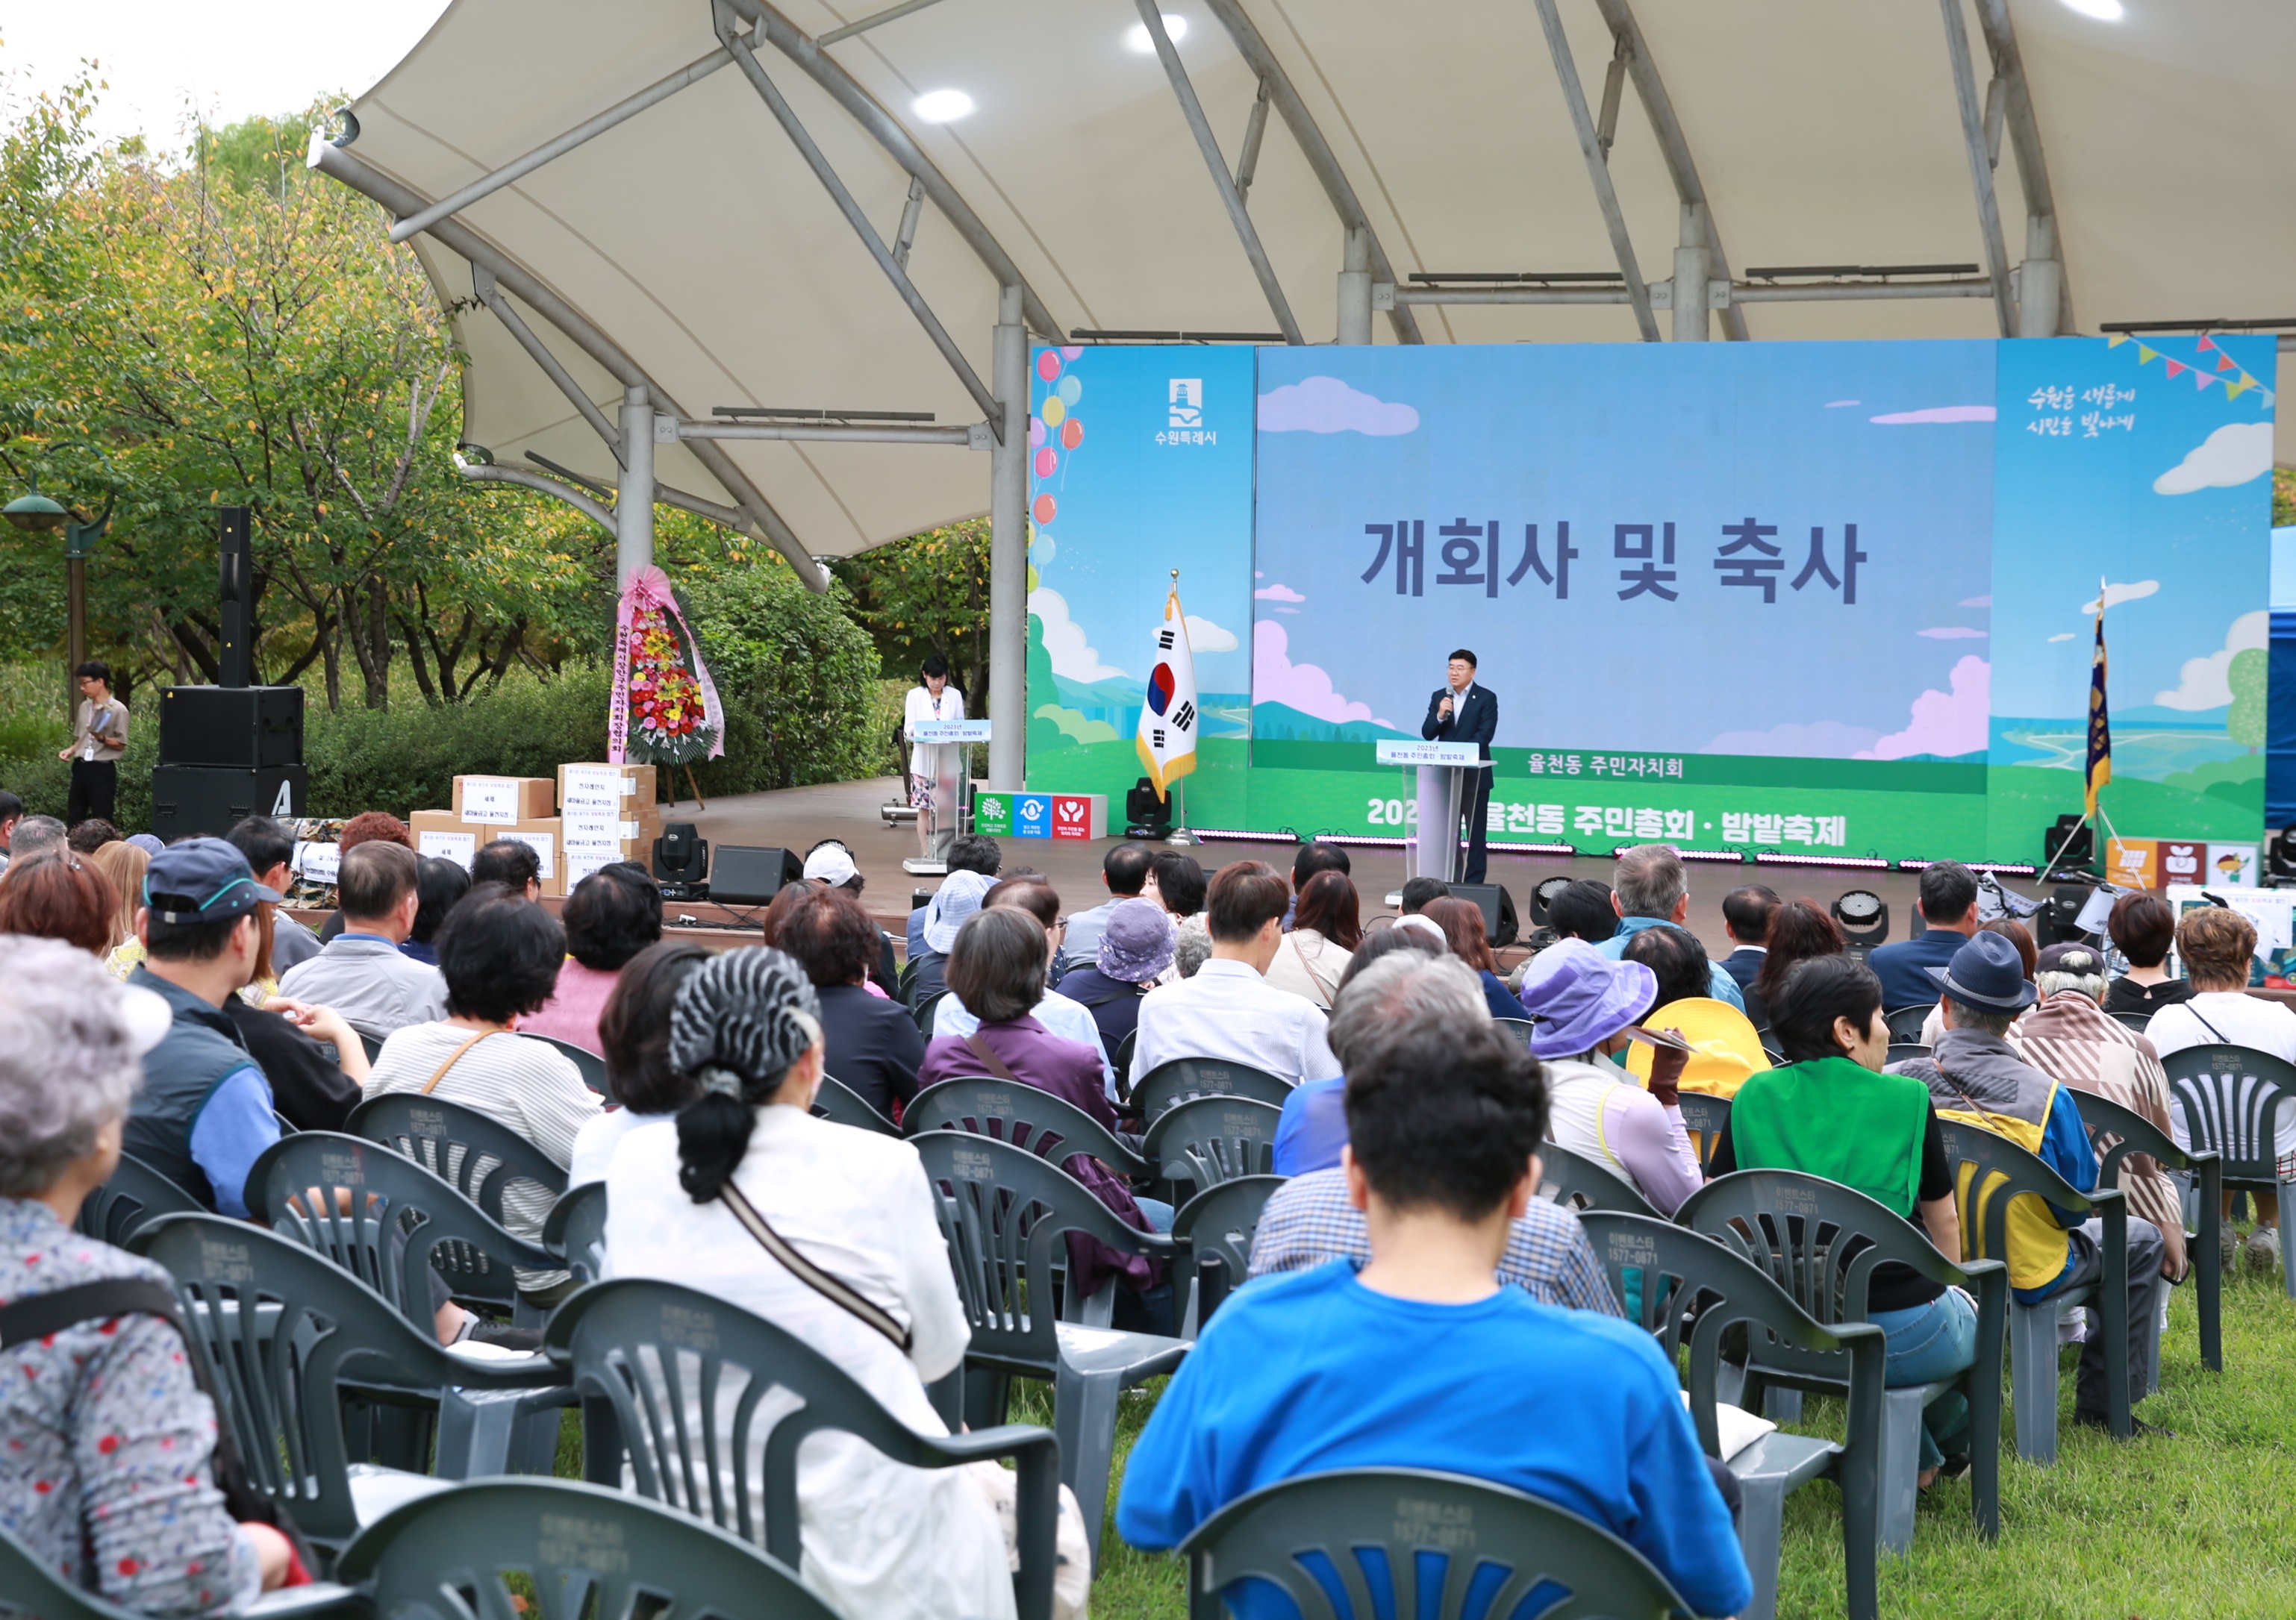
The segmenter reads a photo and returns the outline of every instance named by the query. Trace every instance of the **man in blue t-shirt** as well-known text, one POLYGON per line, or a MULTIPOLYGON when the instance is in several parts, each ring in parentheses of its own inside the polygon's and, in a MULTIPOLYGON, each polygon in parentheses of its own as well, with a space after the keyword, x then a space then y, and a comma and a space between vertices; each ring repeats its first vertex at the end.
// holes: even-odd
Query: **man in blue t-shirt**
MULTIPOLYGON (((1618 1534, 1651 1560, 1698 1616, 1733 1616, 1752 1599, 1752 1584, 1726 1505, 1702 1454, 1672 1366, 1649 1334, 1624 1321, 1542 1305, 1496 1278, 1511 1226, 1537 1189, 1547 1108, 1537 1063, 1494 1027, 1430 1010, 1398 1020, 1390 1037, 1351 1056, 1347 1089, 1349 1145, 1342 1159, 1352 1202, 1365 1214, 1372 1257, 1258 1280, 1227 1301, 1172 1382, 1128 1459, 1116 1522, 1125 1540, 1143 1549, 1171 1549, 1229 1501, 1287 1477, 1353 1468, 1416 1468, 1475 1477, 1546 1499, 1618 1534)), ((1244 1620, 1272 1620, 1291 1605, 1257 1582, 1229 1595, 1244 1620)))
POLYGON ((1935 1003, 1940 997, 1933 970, 1949 968, 1960 948, 1979 931, 1978 884, 1973 871, 1957 862, 1939 862, 1924 870, 1920 880, 1918 907, 1927 929, 1923 934, 1873 949, 1866 964, 1882 981, 1884 1010, 1935 1003))

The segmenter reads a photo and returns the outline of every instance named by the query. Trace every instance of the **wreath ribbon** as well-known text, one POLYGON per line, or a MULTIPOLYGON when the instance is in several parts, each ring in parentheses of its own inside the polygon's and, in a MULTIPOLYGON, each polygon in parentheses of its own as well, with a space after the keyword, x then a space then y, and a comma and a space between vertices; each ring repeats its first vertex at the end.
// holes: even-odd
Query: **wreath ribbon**
POLYGON ((713 729, 709 757, 719 757, 725 753, 725 716, 717 690, 702 659, 699 643, 677 603, 667 575, 658 567, 649 566, 635 572, 622 588, 618 609, 613 685, 609 723, 609 764, 627 764, 630 718, 629 687, 633 638, 637 621, 650 610, 660 610, 674 621, 684 642, 692 673, 702 693, 704 723, 713 729))

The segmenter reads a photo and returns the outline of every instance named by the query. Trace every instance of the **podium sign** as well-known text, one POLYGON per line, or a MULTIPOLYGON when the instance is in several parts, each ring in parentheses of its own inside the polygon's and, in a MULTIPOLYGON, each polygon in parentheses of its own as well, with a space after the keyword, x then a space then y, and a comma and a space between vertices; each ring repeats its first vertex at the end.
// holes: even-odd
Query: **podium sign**
POLYGON ((984 718, 939 721, 920 721, 909 728, 909 737, 912 743, 922 745, 964 744, 991 740, 991 722, 984 718))
POLYGON ((1435 766, 1473 766, 1482 764, 1476 744, 1401 740, 1379 740, 1375 744, 1375 762, 1381 765, 1435 766))
POLYGON ((969 745, 991 740, 991 723, 985 718, 917 722, 908 727, 909 740, 922 753, 933 785, 931 803, 918 809, 927 826, 929 855, 922 860, 904 861, 904 870, 923 874, 945 871, 948 847, 961 830, 969 745))

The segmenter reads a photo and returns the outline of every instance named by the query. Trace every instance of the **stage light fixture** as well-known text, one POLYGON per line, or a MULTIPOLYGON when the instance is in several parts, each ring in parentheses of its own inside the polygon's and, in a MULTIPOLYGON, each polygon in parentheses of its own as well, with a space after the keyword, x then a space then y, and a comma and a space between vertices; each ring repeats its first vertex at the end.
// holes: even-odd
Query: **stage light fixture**
POLYGON ((2054 824, 2044 830, 2044 867, 2069 871, 2090 867, 2098 855, 2094 829, 2079 815, 2069 813, 2059 816, 2054 824))
POLYGON ((1887 941, 1890 926, 1889 906, 1881 896, 1870 890, 1854 889, 1842 893, 1830 906, 1831 916, 1840 925, 1848 944, 1860 953, 1887 941))
POLYGON ((2113 22, 2122 20, 2126 13, 2123 0, 2061 0, 2066 8, 2086 17, 2101 21, 2113 22))
POLYGON ((654 841, 652 867, 666 899, 695 900, 707 898, 709 843, 699 837, 697 826, 689 821, 666 823, 662 835, 654 841))
POLYGON ((1884 858, 1841 855, 1809 855, 1766 851, 1756 854, 1753 858, 1755 864, 1857 869, 1887 871, 1891 863, 1884 858))
POLYGON ((1531 923, 1535 929, 1550 925, 1549 902, 1575 880, 1565 874, 1551 877, 1536 885, 1531 893, 1529 907, 1531 923))
MULTIPOLYGON (((1134 53, 1145 56, 1155 54, 1155 45, 1146 26, 1144 22, 1134 24, 1125 36, 1125 43, 1128 49, 1134 53)), ((1185 16, 1170 13, 1161 13, 1161 20, 1164 29, 1176 46, 1187 36, 1189 27, 1188 20, 1185 16)))
POLYGON ((974 99, 960 89, 943 88, 926 92, 913 102, 913 112, 921 119, 929 123, 942 124, 964 119, 975 110, 974 99))

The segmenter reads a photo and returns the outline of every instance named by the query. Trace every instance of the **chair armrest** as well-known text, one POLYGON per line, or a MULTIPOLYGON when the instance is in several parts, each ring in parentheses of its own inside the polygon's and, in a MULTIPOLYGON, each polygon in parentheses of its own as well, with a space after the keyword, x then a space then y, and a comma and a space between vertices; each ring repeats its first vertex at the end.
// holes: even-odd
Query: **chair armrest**
POLYGON ((1010 1455, 1016 1463, 1016 1511, 1020 1569, 1015 1578, 1018 1620, 1051 1620, 1057 1550, 1060 1450, 1054 1432, 1037 1426, 1007 1424, 985 1430, 940 1436, 918 1436, 916 1461, 927 1466, 951 1466, 1010 1455))
POLYGON ((337 1583, 316 1579, 303 1585, 265 1592, 240 1614, 246 1620, 333 1620, 371 1616, 374 1610, 367 1593, 337 1583))

